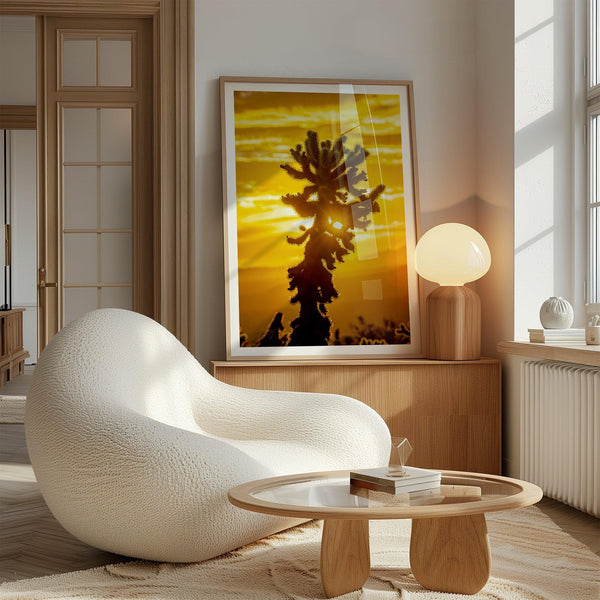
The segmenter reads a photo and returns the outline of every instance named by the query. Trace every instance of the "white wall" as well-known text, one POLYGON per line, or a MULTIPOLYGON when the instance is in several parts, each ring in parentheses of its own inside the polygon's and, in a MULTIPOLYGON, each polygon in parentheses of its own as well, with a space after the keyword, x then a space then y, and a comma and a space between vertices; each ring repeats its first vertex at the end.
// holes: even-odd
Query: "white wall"
POLYGON ((218 76, 222 75, 241 76, 378 79, 406 79, 414 81, 420 197, 423 231, 449 219, 476 226, 476 119, 475 0, 373 0, 367 4, 358 0, 305 0, 300 4, 282 0, 221 0, 217 2, 196 1, 196 210, 197 286, 197 355, 202 364, 225 357, 225 337, 221 165, 218 76))
POLYGON ((11 193, 12 263, 11 267, 12 277, 12 308, 25 308, 23 323, 24 347, 30 354, 27 364, 37 363, 37 240, 36 207, 37 203, 36 186, 36 132, 31 130, 11 131, 11 193))
POLYGON ((514 114, 514 43, 513 28, 514 12, 512 2, 499 2, 495 0, 477 0, 476 5, 477 29, 476 43, 477 55, 477 80, 476 87, 477 109, 477 228, 489 244, 492 257, 492 265, 489 272, 477 283, 482 305, 482 353, 486 356, 497 356, 496 345, 498 341, 512 339, 514 324, 513 314, 514 292, 513 276, 514 138, 513 132, 514 114))
MULTIPOLYGON (((479 199, 477 206, 477 227, 489 244, 492 256, 492 268, 477 284, 482 304, 482 353, 487 356, 497 356, 496 345, 498 341, 512 339, 514 328, 514 272, 513 253, 514 185, 514 11, 512 2, 499 2, 495 0, 479 0, 476 4, 477 28, 477 89, 477 188, 479 199)), ((503 413, 503 457, 505 464, 514 446, 512 415, 505 401, 503 413)), ((505 377, 503 383, 504 394, 510 393, 505 377)), ((518 421, 516 443, 518 449, 518 421)))
MULTIPOLYGON (((24 347, 31 353, 27 363, 34 363, 37 359, 37 319, 36 192, 36 131, 12 131, 11 135, 10 150, 11 155, 12 241, 12 307, 26 307, 24 315, 24 347)), ((17 16, 0 16, 0 104, 13 105, 36 105, 36 56, 35 17, 17 16)))

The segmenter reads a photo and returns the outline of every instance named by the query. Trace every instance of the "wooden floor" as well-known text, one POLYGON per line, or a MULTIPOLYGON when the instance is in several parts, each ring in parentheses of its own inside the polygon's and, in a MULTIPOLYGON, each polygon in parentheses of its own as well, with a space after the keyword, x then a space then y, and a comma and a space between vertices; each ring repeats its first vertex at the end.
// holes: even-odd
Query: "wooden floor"
MULTIPOLYGON (((83 569, 128 560, 124 557, 97 550, 75 539, 60 526, 48 509, 40 493, 28 458, 24 434, 24 426, 20 424, 0 424, 0 582, 41 576, 83 569)), ((600 520, 555 501, 545 498, 537 505, 561 527, 575 538, 588 545, 596 554, 600 555, 600 520)))
POLYGON ((586 513, 579 511, 556 500, 545 497, 536 505, 558 525, 576 539, 585 544, 596 554, 600 556, 600 519, 586 513))
POLYGON ((16 377, 12 380, 0 387, 0 423, 22 423, 24 418, 25 400, 30 384, 34 368, 34 366, 26 365, 23 374, 16 377))
POLYGON ((23 374, 17 376, 0 387, 0 397, 7 396, 26 396, 31 380, 32 375, 35 367, 34 365, 25 365, 23 374))

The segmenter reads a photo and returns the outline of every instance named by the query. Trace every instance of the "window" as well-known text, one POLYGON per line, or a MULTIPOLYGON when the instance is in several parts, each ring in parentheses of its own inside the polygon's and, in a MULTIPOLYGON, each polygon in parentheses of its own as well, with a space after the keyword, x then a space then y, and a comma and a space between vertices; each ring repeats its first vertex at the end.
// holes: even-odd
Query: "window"
POLYGON ((589 0, 588 11, 588 37, 587 116, 588 175, 588 212, 589 234, 589 275, 588 300, 593 303, 600 303, 600 155, 600 9, 600 0, 589 0))

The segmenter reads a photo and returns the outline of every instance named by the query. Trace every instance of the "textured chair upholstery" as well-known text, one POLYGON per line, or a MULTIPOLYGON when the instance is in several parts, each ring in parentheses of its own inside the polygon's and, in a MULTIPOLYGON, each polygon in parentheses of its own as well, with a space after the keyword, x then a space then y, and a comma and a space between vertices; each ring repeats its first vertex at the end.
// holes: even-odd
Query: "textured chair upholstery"
POLYGON ((159 561, 184 562, 205 560, 295 524, 297 520, 255 514, 230 505, 226 492, 235 485, 258 478, 301 472, 386 465, 390 446, 389 433, 383 420, 370 408, 355 399, 335 395, 250 390, 227 385, 210 376, 177 339, 158 323, 137 313, 114 309, 103 309, 89 313, 67 326, 54 338, 39 358, 26 404, 26 435, 31 461, 44 498, 58 521, 74 536, 95 547, 125 555, 159 561))

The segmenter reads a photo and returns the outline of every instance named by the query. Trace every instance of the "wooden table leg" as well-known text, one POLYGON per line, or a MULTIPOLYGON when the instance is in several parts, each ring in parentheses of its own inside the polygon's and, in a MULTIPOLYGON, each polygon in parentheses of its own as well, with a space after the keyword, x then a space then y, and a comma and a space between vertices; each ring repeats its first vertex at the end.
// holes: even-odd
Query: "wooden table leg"
POLYGON ((413 519, 410 549, 410 560, 412 572, 417 581, 426 588, 431 590, 461 594, 475 594, 487 583, 490 571, 490 552, 485 517, 482 513, 473 515, 433 518, 413 519))
POLYGON ((340 595, 360 589, 369 576, 370 568, 369 525, 368 520, 329 519, 324 521, 322 536, 320 569, 323 588, 328 598, 340 595))

